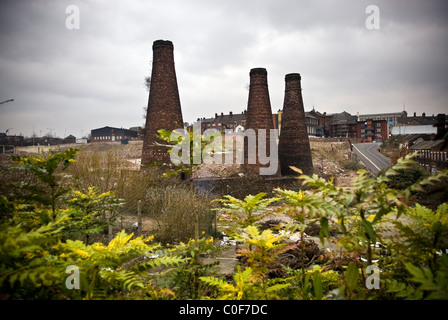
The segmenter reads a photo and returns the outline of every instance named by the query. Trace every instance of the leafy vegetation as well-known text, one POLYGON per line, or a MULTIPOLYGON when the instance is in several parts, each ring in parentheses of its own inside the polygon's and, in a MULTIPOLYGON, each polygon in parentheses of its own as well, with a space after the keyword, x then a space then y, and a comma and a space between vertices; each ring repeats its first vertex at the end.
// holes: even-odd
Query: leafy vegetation
MULTIPOLYGON (((205 233, 188 232, 187 242, 175 237, 162 243, 152 235, 143 237, 121 230, 108 242, 93 242, 90 236, 104 232, 107 226, 115 223, 120 211, 128 204, 115 194, 126 194, 125 187, 119 186, 106 190, 91 184, 77 189, 85 180, 79 163, 77 172, 68 168, 77 161, 78 148, 42 156, 14 156, 11 170, 27 179, 1 182, 11 184, 11 189, 2 188, 0 199, 0 299, 314 299, 448 299, 448 205, 445 201, 433 209, 409 200, 417 193, 424 194, 429 187, 439 184, 448 177, 448 171, 421 176, 406 185, 399 186, 391 182, 414 165, 411 155, 398 160, 396 165, 374 179, 361 169, 349 188, 341 188, 318 176, 299 175, 301 190, 273 189, 271 198, 263 192, 239 198, 227 195, 212 202, 239 244, 237 252, 239 261, 233 274, 225 275, 218 272, 219 262, 205 262, 204 257, 212 257, 221 251, 217 241, 205 233), (311 226, 318 226, 317 239, 320 249, 307 233, 311 226), (285 260, 296 252, 298 263, 286 265, 285 260), (273 216, 280 220, 271 227, 262 223, 273 216), (313 247, 313 258, 305 260, 306 253, 313 247)), ((179 230, 196 222, 192 210, 210 212, 209 207, 200 208, 200 201, 190 189, 174 184, 164 197, 157 197, 158 190, 150 188, 163 180, 144 184, 146 200, 153 205, 153 216, 174 215, 179 230), (182 209, 174 204, 181 202, 191 211, 175 216, 182 209), (181 222, 188 213, 193 220, 181 222)), ((144 181, 130 173, 123 181, 144 181)), ((140 173, 147 178, 153 173, 140 173)), ((160 227, 167 227, 168 223, 161 223, 160 227)))

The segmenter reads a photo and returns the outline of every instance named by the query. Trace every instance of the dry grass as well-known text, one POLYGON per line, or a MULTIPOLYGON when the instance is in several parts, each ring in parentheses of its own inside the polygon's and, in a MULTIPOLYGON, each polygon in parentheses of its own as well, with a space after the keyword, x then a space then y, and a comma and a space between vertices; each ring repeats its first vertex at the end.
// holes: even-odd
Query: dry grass
POLYGON ((143 230, 154 235, 158 242, 171 242, 185 241, 194 236, 194 211, 199 214, 199 231, 210 231, 210 225, 214 212, 210 211, 212 198, 205 194, 191 196, 189 182, 181 180, 177 177, 162 177, 162 172, 156 167, 140 170, 130 160, 135 160, 137 156, 141 154, 142 143, 131 143, 126 145, 107 143, 89 145, 82 149, 76 158, 76 162, 69 167, 68 173, 72 175, 74 188, 84 190, 91 186, 96 186, 102 192, 113 191, 118 198, 124 199, 125 205, 119 210, 119 217, 116 224, 117 229, 123 228, 132 232, 133 225, 137 220, 137 204, 140 199, 143 224, 143 230))

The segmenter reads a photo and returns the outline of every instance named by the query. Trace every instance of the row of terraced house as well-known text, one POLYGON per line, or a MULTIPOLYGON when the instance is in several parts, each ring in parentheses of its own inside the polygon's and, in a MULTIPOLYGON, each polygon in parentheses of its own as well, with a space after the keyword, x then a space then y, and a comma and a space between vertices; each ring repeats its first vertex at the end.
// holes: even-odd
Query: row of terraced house
MULTIPOLYGON (((402 137, 414 134, 437 134, 436 122, 446 121, 446 114, 427 116, 423 113, 421 117, 415 114, 409 118, 406 111, 391 113, 367 114, 359 114, 353 115, 345 111, 339 113, 327 114, 326 112, 320 113, 313 108, 310 112, 305 112, 305 117, 307 124, 307 130, 309 137, 326 138, 347 138, 353 141, 362 142, 382 141, 395 137, 402 137)), ((206 118, 207 117, 197 118, 196 121, 201 123, 201 131, 203 132, 208 129, 216 129, 221 131, 230 130, 237 132, 244 132, 246 124, 246 110, 240 113, 229 112, 228 114, 220 113, 215 113, 214 117, 206 118)), ((133 140, 142 139, 144 133, 141 127, 137 127, 126 129, 106 126, 106 127, 95 129, 91 131, 91 142, 109 142, 125 140, 133 140)), ((275 128, 281 131, 282 110, 278 110, 277 112, 272 114, 273 124, 275 128)), ((186 122, 185 127, 190 126, 186 122)))
MULTIPOLYGON (((394 128, 401 128, 404 137, 406 135, 405 126, 411 135, 415 127, 419 127, 420 131, 425 130, 425 132, 434 133, 436 129, 432 127, 437 121, 437 116, 432 116, 426 117, 424 113, 420 118, 415 115, 409 118, 406 111, 391 113, 367 114, 359 114, 353 115, 345 111, 338 113, 329 114, 316 111, 314 107, 311 111, 305 113, 308 136, 313 137, 340 138, 348 138, 357 141, 361 141, 369 142, 379 140, 385 140, 400 135, 400 131, 395 130, 394 128)), ((246 111, 239 113, 230 112, 229 114, 219 113, 215 113, 214 117, 197 119, 201 124, 202 131, 213 128, 223 131, 230 129, 237 132, 244 131, 246 120, 246 111)), ((282 110, 279 110, 272 115, 274 127, 281 131, 282 110)))

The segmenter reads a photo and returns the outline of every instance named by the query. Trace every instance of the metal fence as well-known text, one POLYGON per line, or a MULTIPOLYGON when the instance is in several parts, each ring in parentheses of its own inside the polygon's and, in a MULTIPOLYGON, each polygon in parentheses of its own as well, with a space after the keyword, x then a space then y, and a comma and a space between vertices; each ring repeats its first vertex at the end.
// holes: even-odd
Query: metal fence
POLYGON ((417 161, 427 170, 431 172, 441 171, 448 168, 448 151, 438 151, 424 150, 420 150, 418 156, 414 159, 417 161))
POLYGON ((14 154, 15 152, 15 146, 13 145, 0 145, 0 150, 1 154, 14 154))

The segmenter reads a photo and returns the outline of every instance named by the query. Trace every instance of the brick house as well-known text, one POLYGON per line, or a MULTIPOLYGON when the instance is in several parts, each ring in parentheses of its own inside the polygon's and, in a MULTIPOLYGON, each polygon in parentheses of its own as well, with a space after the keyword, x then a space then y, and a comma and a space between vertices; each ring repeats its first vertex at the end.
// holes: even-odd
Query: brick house
POLYGON ((387 120, 375 120, 369 119, 364 121, 358 121, 357 124, 356 136, 354 138, 360 139, 365 142, 370 142, 378 140, 388 140, 388 124, 387 120))
MULTIPOLYGON (((317 136, 319 123, 318 118, 317 118, 309 112, 305 112, 305 117, 306 125, 308 136, 317 136)), ((278 110, 278 112, 274 114, 273 113, 273 118, 274 128, 279 130, 279 135, 281 131, 281 126, 283 114, 283 110, 278 110)))
POLYGON ((197 121, 201 123, 201 133, 208 129, 217 129, 223 132, 228 129, 235 131, 240 131, 237 129, 244 129, 246 125, 246 110, 241 113, 233 114, 233 111, 228 114, 221 113, 221 115, 215 114, 214 118, 198 118, 197 121))

